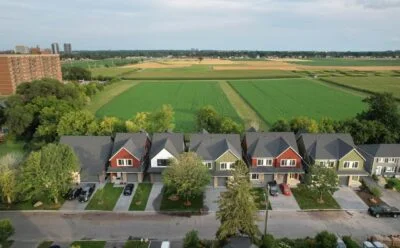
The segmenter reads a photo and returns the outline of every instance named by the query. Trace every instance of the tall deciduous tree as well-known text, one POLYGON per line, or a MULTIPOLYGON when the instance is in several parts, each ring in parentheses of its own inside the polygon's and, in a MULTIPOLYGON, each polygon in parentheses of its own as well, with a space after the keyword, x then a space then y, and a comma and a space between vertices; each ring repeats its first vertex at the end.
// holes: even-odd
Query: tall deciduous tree
POLYGON ((296 133, 300 131, 302 131, 310 133, 318 133, 319 131, 318 123, 314 120, 307 117, 301 116, 302 117, 297 117, 291 120, 290 122, 291 130, 296 133))
POLYGON ((254 240, 261 234, 256 224, 256 214, 257 208, 251 192, 252 186, 249 179, 248 170, 247 166, 242 161, 238 161, 235 165, 234 170, 232 170, 232 178, 227 185, 227 192, 222 193, 219 202, 219 208, 217 212, 217 219, 220 220, 221 224, 217 232, 217 238, 220 240, 224 240, 232 236, 240 234, 246 234, 254 240))
POLYGON ((149 120, 150 125, 149 126, 149 131, 153 133, 156 132, 164 132, 168 130, 173 130, 175 126, 174 123, 174 111, 171 105, 164 105, 160 108, 162 109, 156 110, 157 111, 151 113, 149 120))
POLYGON ((126 128, 128 132, 138 132, 142 130, 146 130, 150 131, 149 128, 150 125, 149 122, 150 113, 146 112, 138 112, 135 116, 135 117, 130 120, 126 121, 125 124, 126 128))
POLYGON ((277 132, 287 132, 291 131, 291 128, 289 122, 286 120, 282 119, 277 121, 271 126, 270 131, 277 132))
POLYGON ((220 132, 219 131, 221 119, 217 111, 212 106, 208 105, 203 107, 198 110, 196 117, 197 126, 199 130, 205 129, 206 130, 212 133, 220 132))
POLYGON ((96 119, 94 115, 90 112, 85 110, 77 111, 70 112, 61 117, 57 127, 57 132, 59 136, 66 135, 88 135, 95 134, 98 130, 98 124, 96 119))
POLYGON ((73 181, 73 173, 78 171, 79 166, 77 157, 69 146, 61 144, 48 144, 38 151, 32 152, 30 154, 24 163, 22 169, 23 187, 27 190, 26 194, 36 199, 44 197, 55 202, 57 205, 59 196, 68 189, 73 181))
POLYGON ((315 192, 319 197, 318 201, 322 203, 324 202, 323 197, 324 193, 327 193, 332 194, 336 191, 338 190, 338 177, 336 172, 334 169, 320 166, 318 165, 313 165, 311 166, 310 167, 309 174, 308 187, 311 191, 315 192))
POLYGON ((0 158, 0 191, 2 196, 4 197, 8 204, 11 204, 15 199, 17 195, 19 186, 17 177, 18 175, 18 167, 24 157, 20 154, 16 153, 10 153, 0 158))
POLYGON ((163 181, 167 188, 174 190, 180 196, 186 199, 187 203, 192 197, 201 195, 204 191, 206 186, 210 183, 211 177, 209 170, 202 162, 201 158, 197 154, 192 152, 180 154, 176 159, 170 159, 170 165, 164 170, 163 175, 163 181))
POLYGON ((111 135, 118 131, 124 131, 123 125, 121 121, 118 118, 114 117, 104 117, 100 122, 98 128, 97 134, 100 135, 111 135))

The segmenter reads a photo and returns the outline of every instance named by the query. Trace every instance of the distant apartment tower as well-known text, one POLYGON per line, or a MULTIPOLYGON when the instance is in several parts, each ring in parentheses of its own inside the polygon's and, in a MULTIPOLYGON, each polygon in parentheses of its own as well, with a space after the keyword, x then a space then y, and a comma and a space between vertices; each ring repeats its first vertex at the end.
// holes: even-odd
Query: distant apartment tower
POLYGON ((64 53, 67 54, 71 54, 72 52, 71 43, 64 43, 64 53))
POLYGON ((60 52, 59 48, 59 44, 57 43, 52 43, 51 45, 52 53, 55 54, 59 54, 60 52))
POLYGON ((56 79, 60 81, 62 80, 61 65, 59 55, 48 54, 34 55, 18 55, 0 54, 0 95, 9 95, 15 93, 17 86, 22 83, 44 78, 51 78, 56 79))
POLYGON ((27 54, 31 51, 29 51, 29 47, 22 45, 18 45, 16 46, 15 47, 15 53, 20 54, 27 54))

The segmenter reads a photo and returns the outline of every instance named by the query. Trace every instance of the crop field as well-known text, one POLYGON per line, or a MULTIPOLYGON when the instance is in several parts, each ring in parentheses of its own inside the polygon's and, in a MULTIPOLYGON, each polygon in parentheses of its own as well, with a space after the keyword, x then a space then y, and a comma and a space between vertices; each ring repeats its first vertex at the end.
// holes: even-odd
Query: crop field
POLYGON ((134 68, 118 67, 105 67, 101 68, 91 68, 92 76, 96 77, 99 76, 116 77, 120 77, 126 74, 134 72, 138 70, 139 69, 134 68))
POLYGON ((280 119, 289 119, 300 116, 307 116, 318 120, 324 117, 327 117, 338 120, 355 116, 358 112, 362 111, 365 107, 361 96, 357 96, 347 92, 332 88, 321 83, 308 79, 272 79, 268 80, 244 80, 230 81, 231 86, 235 89, 264 120, 267 124, 271 124, 280 119))
POLYGON ((387 92, 394 93, 392 94, 400 100, 400 77, 393 77, 371 76, 367 77, 350 77, 330 78, 326 78, 328 81, 345 86, 345 87, 349 87, 363 91, 375 93, 376 92, 382 93, 383 92, 387 92))
POLYGON ((289 61, 289 63, 304 65, 311 66, 400 66, 400 59, 354 59, 332 58, 328 58, 326 59, 321 59, 303 60, 289 61))
POLYGON ((137 112, 148 111, 153 111, 165 104, 171 104, 175 112, 175 131, 183 131, 187 132, 196 130, 195 117, 196 112, 201 106, 210 105, 214 106, 216 110, 225 116, 231 117, 236 121, 242 122, 236 111, 232 106, 220 87, 218 82, 210 81, 151 81, 140 83, 128 89, 105 104, 95 114, 100 117, 105 116, 115 116, 125 120, 133 117, 137 112))

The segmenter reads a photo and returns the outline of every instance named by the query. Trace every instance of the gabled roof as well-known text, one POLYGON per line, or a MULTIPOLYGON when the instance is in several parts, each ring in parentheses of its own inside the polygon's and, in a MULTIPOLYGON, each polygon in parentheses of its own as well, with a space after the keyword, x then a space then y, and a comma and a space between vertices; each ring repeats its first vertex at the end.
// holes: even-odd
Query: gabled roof
POLYGON ((373 157, 400 157, 400 144, 370 144, 368 145, 359 145, 358 147, 364 152, 373 157))
POLYGON ((317 134, 305 133, 301 134, 300 138, 302 138, 307 154, 314 159, 333 159, 338 160, 340 159, 351 151, 356 148, 354 144, 353 140, 350 134, 342 133, 321 133, 317 134))
POLYGON ((165 149, 175 157, 184 152, 184 137, 182 133, 155 133, 152 138, 152 145, 150 151, 150 158, 153 158, 155 156, 164 149, 165 149))
POLYGON ((86 182, 91 182, 98 181, 99 176, 105 171, 106 165, 111 154, 112 148, 112 142, 110 136, 62 136, 59 143, 69 145, 74 151, 79 160, 81 168, 81 181, 86 182))
POLYGON ((222 155, 228 151, 231 151, 239 160, 242 155, 242 151, 240 141, 240 136, 237 134, 218 134, 200 133, 197 134, 191 134, 190 137, 189 151, 195 152, 204 160, 211 160, 213 161, 217 159, 222 155))
POLYGON ((112 157, 116 155, 121 149, 124 149, 128 151, 128 152, 139 160, 142 159, 145 154, 145 148, 148 137, 147 133, 143 132, 139 133, 117 133, 114 140, 114 143, 112 151, 112 157))
POLYGON ((283 153, 283 152, 289 148, 293 149, 298 154, 298 149, 294 133, 290 132, 247 132, 245 137, 247 146, 247 154, 251 157, 276 157, 283 153))

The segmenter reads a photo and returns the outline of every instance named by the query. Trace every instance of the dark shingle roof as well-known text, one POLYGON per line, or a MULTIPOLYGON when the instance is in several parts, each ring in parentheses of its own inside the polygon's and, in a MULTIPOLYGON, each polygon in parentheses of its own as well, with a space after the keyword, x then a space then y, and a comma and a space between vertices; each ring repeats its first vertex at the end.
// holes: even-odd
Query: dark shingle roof
POLYGON ((145 148, 148 137, 147 133, 142 132, 144 133, 117 133, 115 137, 114 142, 112 153, 113 156, 117 152, 122 148, 124 148, 130 153, 138 159, 142 159, 145 154, 145 148))
POLYGON ((298 149, 294 133, 290 132, 247 132, 245 137, 247 146, 247 154, 252 157, 276 157, 290 147, 298 153, 298 149))
POLYGON ((105 170, 112 151, 112 142, 110 136, 62 136, 59 143, 69 145, 74 151, 79 160, 81 168, 81 182, 91 182, 98 181, 100 176, 105 170))
POLYGON ((214 134, 200 133, 198 134, 190 134, 190 140, 189 151, 195 152, 204 160, 215 160, 227 151, 229 150, 240 159, 242 155, 242 152, 240 140, 240 136, 237 134, 214 134))
POLYGON ((184 152, 184 137, 182 133, 155 133, 152 138, 152 145, 150 151, 150 159, 152 158, 164 149, 165 149, 173 155, 176 156, 184 152))
POLYGON ((360 149, 368 154, 373 157, 400 157, 400 144, 371 144, 367 145, 360 145, 358 146, 360 149))
POLYGON ((301 135, 307 154, 311 157, 315 159, 334 159, 338 160, 355 148, 353 140, 350 134, 340 133, 327 133, 315 134, 307 133, 301 135))

